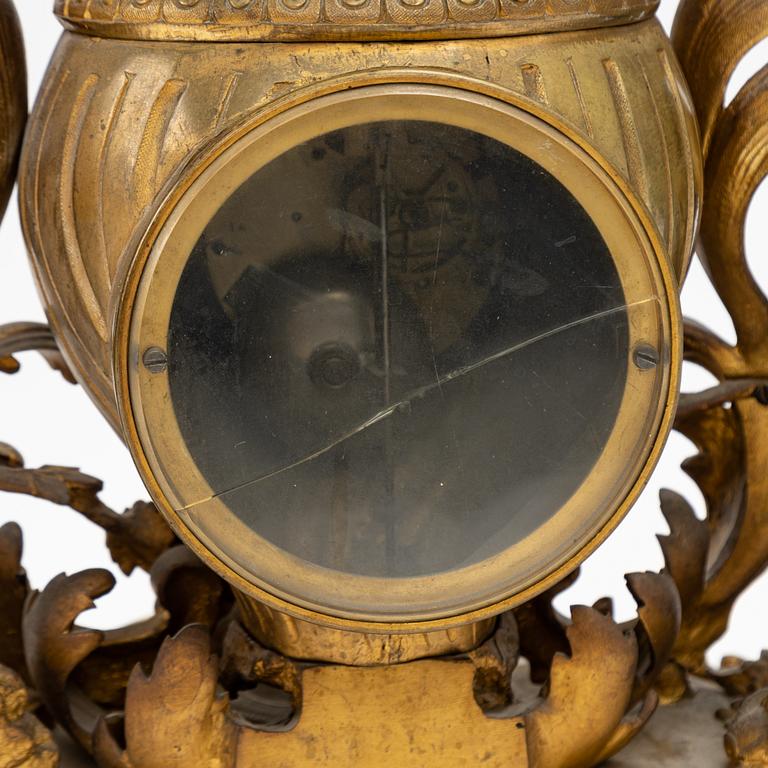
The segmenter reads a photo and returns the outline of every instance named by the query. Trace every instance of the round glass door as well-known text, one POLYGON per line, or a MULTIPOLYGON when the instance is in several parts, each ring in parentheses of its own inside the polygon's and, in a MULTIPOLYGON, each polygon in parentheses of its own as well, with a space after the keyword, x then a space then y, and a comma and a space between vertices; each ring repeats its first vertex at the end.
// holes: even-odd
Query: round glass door
POLYGON ((331 614, 385 618, 457 613, 500 598, 553 570, 616 512, 638 480, 660 432, 671 378, 669 311, 660 270, 642 235, 597 171, 572 157, 567 178, 558 177, 559 150, 542 151, 545 128, 526 116, 523 132, 505 109, 482 131, 482 98, 451 112, 448 89, 432 89, 431 111, 395 95, 367 103, 363 120, 347 109, 334 118, 307 110, 248 145, 262 151, 241 154, 204 180, 215 193, 186 208, 143 275, 143 310, 134 318, 133 391, 165 503, 233 569, 271 593, 331 614), (540 132, 534 153, 525 132, 540 132))

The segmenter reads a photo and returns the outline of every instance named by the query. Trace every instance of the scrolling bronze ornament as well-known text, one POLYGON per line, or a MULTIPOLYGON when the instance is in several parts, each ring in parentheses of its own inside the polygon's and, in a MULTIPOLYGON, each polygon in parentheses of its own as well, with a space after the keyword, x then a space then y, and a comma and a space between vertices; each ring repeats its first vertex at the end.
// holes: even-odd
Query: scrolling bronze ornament
MULTIPOLYGON (((0 444, 0 489, 34 496, 73 510, 104 529, 111 556, 125 574, 138 567, 150 573, 158 602, 153 618, 106 633, 78 627, 78 617, 115 584, 111 574, 96 569, 56 578, 40 592, 31 591, 22 566, 22 531, 11 523, 0 530, 0 768, 55 766, 60 756, 48 728, 63 730, 101 768, 310 766, 527 766, 559 768, 598 766, 768 765, 768 660, 728 660, 721 671, 708 668, 704 653, 724 633, 735 599, 768 567, 768 301, 750 276, 742 237, 747 207, 768 169, 768 67, 759 72, 726 108, 724 90, 739 60, 768 33, 768 5, 762 0, 682 0, 673 38, 700 123, 704 157, 704 202, 699 253, 737 328, 735 348, 694 323, 684 326, 685 358, 710 370, 720 382, 709 391, 681 396, 674 424, 700 451, 684 466, 705 494, 708 516, 701 522, 683 497, 667 491, 661 499, 671 533, 660 538, 666 570, 626 576, 639 613, 631 623, 616 623, 608 600, 561 617, 551 601, 574 580, 578 561, 608 535, 623 507, 578 557, 497 605, 454 620, 373 626, 312 612, 269 595, 214 560, 164 506, 164 496, 148 481, 158 504, 139 502, 120 515, 99 501, 100 481, 62 466, 28 469, 15 449, 0 444)), ((140 446, 125 425, 127 397, 119 349, 129 341, 120 303, 130 290, 136 259, 181 193, 227 146, 274 112, 358 87, 407 84, 462 88, 512 105, 566 136, 574 158, 587 152, 647 230, 672 287, 685 276, 697 225, 701 180, 701 156, 687 88, 649 0, 516 0, 508 2, 296 2, 285 0, 58 0, 55 9, 68 31, 57 51, 29 126, 20 173, 22 219, 52 328, 22 323, 0 328, 0 372, 15 374, 20 353, 36 349, 69 380, 80 382, 135 452, 140 446)), ((2 204, 11 190, 26 109, 20 34, 11 0, 0 0, 0 160, 2 204)))

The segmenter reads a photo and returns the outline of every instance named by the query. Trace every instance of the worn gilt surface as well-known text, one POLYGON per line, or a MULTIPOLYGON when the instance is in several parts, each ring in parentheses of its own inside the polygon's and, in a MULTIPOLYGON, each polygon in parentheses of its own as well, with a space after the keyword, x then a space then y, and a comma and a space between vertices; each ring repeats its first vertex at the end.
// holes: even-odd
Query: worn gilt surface
MULTIPOLYGON (((386 667, 365 668, 293 662, 261 646, 246 634, 231 611, 232 599, 227 587, 172 539, 150 569, 158 597, 158 610, 153 620, 110 633, 79 629, 76 618, 114 585, 113 576, 100 570, 55 578, 41 593, 18 594, 27 603, 21 620, 27 664, 26 673, 43 705, 102 766, 143 768, 196 764, 216 766, 307 765, 317 760, 340 766, 353 757, 356 765, 377 766, 385 748, 398 765, 424 766, 424 749, 458 765, 593 765, 623 747, 648 720, 658 702, 652 684, 675 636, 681 606, 669 577, 642 573, 630 578, 630 586, 641 606, 637 621, 621 627, 598 608, 574 607, 571 622, 561 627, 567 652, 552 656, 544 687, 509 683, 519 660, 519 630, 513 614, 506 615, 491 638, 473 653, 386 667), (265 709, 253 698, 259 683, 267 683, 285 693, 279 704, 265 709), (370 727, 372 722, 386 723, 386 728, 370 727)), ((0 539, 14 553, 9 573, 19 573, 19 530, 10 525, 0 539)))
POLYGON ((3 0, 0 4, 0 50, 2 57, 2 63, 0 67, 0 219, 5 210, 15 178, 21 139, 27 115, 26 74, 21 32, 12 0, 3 0))
POLYGON ((410 81, 472 85, 527 103, 581 136, 623 176, 650 209, 680 275, 685 271, 692 243, 700 175, 693 117, 679 85, 681 76, 667 39, 655 20, 629 26, 591 31, 582 35, 533 36, 496 40, 402 44, 266 44, 243 46, 190 43, 159 45, 65 35, 48 72, 26 144, 20 182, 24 228, 56 335, 75 373, 113 424, 117 424, 109 349, 119 286, 140 235, 163 193, 214 138, 258 118, 262 111, 350 86, 402 79, 404 68, 410 81))
POLYGON ((658 5, 656 0, 56 0, 56 11, 66 26, 107 36, 131 39, 244 41, 265 40, 285 40, 444 39, 455 37, 484 37, 533 33, 566 28, 574 30, 636 21, 650 16, 658 5))
MULTIPOLYGON (((722 762, 754 767, 768 763, 768 660, 727 660, 722 670, 708 669, 704 653, 725 630, 735 599, 768 566, 768 302, 749 274, 742 235, 747 205, 768 170, 768 68, 755 75, 729 107, 723 107, 724 86, 739 57, 768 31, 768 10, 764 0, 683 0, 674 38, 699 111, 706 148, 706 203, 700 251, 735 323, 739 340, 733 348, 699 326, 686 327, 687 356, 719 378, 716 388, 682 398, 677 427, 697 444, 699 453, 685 465, 707 499, 707 519, 699 520, 683 497, 667 491, 661 501, 671 532, 661 540, 666 572, 629 575, 626 582, 638 605, 637 619, 622 625, 612 620, 609 600, 560 616, 551 603, 567 582, 475 633, 474 642, 441 657, 385 666, 348 666, 287 657, 265 645, 293 627, 277 621, 271 637, 265 612, 262 643, 243 630, 231 590, 179 544, 151 504, 139 503, 119 514, 99 501, 100 482, 75 470, 56 467, 28 469, 15 449, 0 445, 0 487, 70 508, 104 529, 112 557, 126 573, 137 567, 149 571, 158 600, 155 615, 146 622, 105 633, 79 627, 79 615, 115 584, 110 573, 94 570, 58 577, 38 593, 31 591, 22 567, 21 530, 13 524, 0 531, 0 768, 54 766, 57 751, 44 724, 59 723, 104 768, 381 765, 381 753, 395 766, 535 766, 539 768, 587 768, 612 757, 645 728, 659 703, 684 708, 695 675, 717 684, 733 706, 700 722, 723 737, 722 762)), ((88 361, 86 373, 103 409, 113 415, 104 339, 109 335, 110 295, 127 244, 158 192, 199 146, 272 99, 315 83, 307 46, 259 49, 259 70, 247 49, 212 52, 183 44, 157 48, 69 36, 59 50, 41 101, 46 115, 32 127, 25 168, 25 216, 28 238, 48 270, 41 277, 66 354, 88 361), (69 318, 85 311, 90 321, 77 333, 69 318)), ((450 64, 489 81, 504 80, 524 97, 542 103, 599 146, 647 201, 672 252, 681 254, 691 235, 674 226, 693 201, 695 167, 681 170, 689 189, 658 188, 687 139, 685 112, 667 85, 676 73, 653 22, 594 34, 595 59, 574 36, 544 52, 536 38, 518 42, 512 56, 506 43, 434 44, 407 63, 418 69, 450 64), (673 148, 659 164, 659 131, 673 148), (636 64, 649 38, 657 55, 636 64), (678 115, 672 125, 658 119, 661 113, 678 115)), ((16 373, 21 352, 38 348, 63 375, 70 375, 47 328, 22 323, 0 330, 0 372, 16 373)), ((99 17, 110 24, 125 12, 159 14, 160 3, 60 2, 74 25, 99 17)), ((352 44, 330 48, 323 76, 341 75, 354 62, 366 68, 385 52, 352 44)), ((184 25, 195 13, 263 13, 253 3, 173 3, 184 25)), ((655 765, 680 766, 674 732, 655 765)), ((559 3, 520 4, 520 11, 550 13, 559 3)), ((419 656, 403 640, 404 658, 378 658, 389 663, 419 656)), ((393 45, 392 66, 405 66, 402 50, 393 45)), ((19 114, 3 102, 3 123, 19 114)))

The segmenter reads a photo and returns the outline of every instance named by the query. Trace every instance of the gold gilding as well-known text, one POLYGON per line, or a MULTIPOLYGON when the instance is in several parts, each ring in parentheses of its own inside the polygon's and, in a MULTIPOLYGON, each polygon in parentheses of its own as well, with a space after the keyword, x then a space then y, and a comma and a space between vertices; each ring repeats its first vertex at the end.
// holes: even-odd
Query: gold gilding
POLYGON ((587 29, 630 23, 649 18, 658 6, 658 0, 473 0, 183 0, 56 0, 56 13, 67 28, 95 35, 134 40, 236 42, 271 41, 414 40, 506 36, 587 29))
MULTIPOLYGON (((420 636, 485 619, 553 584, 608 535, 649 476, 670 425, 678 385, 680 336, 676 293, 689 263, 698 217, 701 177, 697 134, 689 97, 666 36, 655 20, 619 25, 649 15, 656 3, 584 4, 568 3, 568 14, 555 3, 515 4, 518 17, 546 19, 549 33, 453 41, 223 44, 199 39, 216 31, 216 24, 204 23, 187 39, 178 30, 202 5, 165 13, 158 23, 159 3, 109 5, 115 14, 106 19, 106 4, 72 2, 58 5, 69 26, 105 34, 105 38, 65 33, 48 71, 28 135, 20 177, 24 232, 53 329, 69 366, 116 429, 126 437, 150 489, 177 531, 200 557, 226 575, 236 588, 302 620, 332 624, 336 631, 369 631, 420 636), (213 555, 176 515, 133 427, 126 358, 131 342, 131 309, 144 263, 170 215, 203 171, 221 161, 239 140, 293 110, 311 112, 313 104, 369 88, 391 93, 436 89, 461 95, 456 104, 482 101, 540 127, 572 168, 592 167, 599 196, 581 200, 620 239, 620 219, 637 240, 638 261, 622 266, 625 288, 645 274, 660 301, 659 322, 669 350, 669 372, 635 482, 595 528, 508 592, 441 609, 386 618, 339 608, 332 619, 320 610, 322 599, 298 600, 294 594, 280 594, 213 555), (133 14, 130 28, 118 22, 124 10, 133 14), (164 40, 163 44, 141 40, 142 35, 164 40), (126 423, 120 424, 117 391, 126 423)), ((546 548, 557 541, 557 525, 549 531, 546 548)), ((542 31, 529 21, 518 32, 542 31)), ((239 35, 257 28, 235 24, 239 35)), ((170 283, 163 288, 166 301, 175 287, 170 283)), ((458 116, 472 114, 469 107, 456 110, 458 116)), ((504 131, 502 115, 495 130, 504 131)))

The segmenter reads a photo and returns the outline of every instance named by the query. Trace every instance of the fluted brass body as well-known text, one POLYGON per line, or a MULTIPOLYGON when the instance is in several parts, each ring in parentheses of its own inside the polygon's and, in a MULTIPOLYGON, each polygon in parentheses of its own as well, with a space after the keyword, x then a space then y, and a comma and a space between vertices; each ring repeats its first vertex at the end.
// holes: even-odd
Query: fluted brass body
MULTIPOLYGON (((281 28, 268 34, 251 17, 255 4, 228 18, 214 3, 215 24, 191 20, 201 3, 158 17, 160 4, 103 4, 59 3, 58 10, 69 27, 105 37, 65 32, 49 69, 28 135, 20 178, 24 230, 51 324, 73 370, 113 426, 124 435, 115 395, 126 383, 112 365, 127 343, 126 328, 117 325, 138 251, 164 206, 207 155, 223 152, 228 140, 262 117, 321 96, 373 84, 454 85, 506 101, 542 119, 587 151, 628 195, 676 281, 682 281, 688 265, 697 224, 701 179, 697 132, 689 97, 666 35, 651 15, 655 2, 568 3, 569 14, 548 3, 528 3, 503 20, 487 19, 469 29, 436 18, 411 36, 429 38, 468 35, 474 39, 389 41, 399 33, 380 21, 344 26, 346 42, 248 42, 258 37, 332 37, 334 26, 281 28)), ((447 640, 442 625, 407 626, 379 626, 383 633, 417 632, 414 648, 466 649, 484 635, 482 628, 468 626, 447 640)), ((313 638, 311 652, 282 632, 281 649, 294 655, 331 656, 338 659, 339 636, 331 634, 320 643, 315 630, 295 632, 295 637, 313 638)), ((256 591, 227 569, 221 570, 238 588, 306 621, 318 617, 256 591)), ((218 569, 217 561, 171 517, 187 544, 218 569)), ((618 521, 626 505, 589 545, 594 549, 618 521)), ((451 626, 462 627, 490 614, 452 618, 451 626)), ((637 486, 648 476, 663 441, 663 434, 637 486)), ((335 632, 360 630, 354 623, 334 622, 335 632)), ((401 642, 393 641, 381 654, 401 654, 401 642)), ((675 395, 666 403, 668 429, 675 395)), ((250 628, 263 635, 255 617, 250 628)), ((423 655, 412 648, 404 657, 423 655)), ((246 614, 260 616, 259 606, 246 614)), ((549 584, 564 573, 549 575, 549 584)))
POLYGON ((458 42, 222 45, 213 43, 142 43, 65 34, 48 72, 29 133, 21 176, 24 230, 52 322, 71 365, 112 424, 118 426, 112 374, 112 333, 123 273, 133 257, 132 247, 167 189, 205 145, 266 108, 298 93, 314 94, 372 81, 404 78, 428 82, 449 71, 502 90, 544 112, 591 143, 648 207, 680 280, 685 273, 692 248, 700 186, 700 167, 696 129, 685 87, 667 39, 657 21, 575 33, 458 42))

